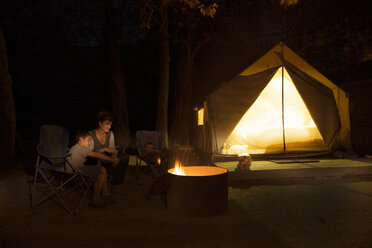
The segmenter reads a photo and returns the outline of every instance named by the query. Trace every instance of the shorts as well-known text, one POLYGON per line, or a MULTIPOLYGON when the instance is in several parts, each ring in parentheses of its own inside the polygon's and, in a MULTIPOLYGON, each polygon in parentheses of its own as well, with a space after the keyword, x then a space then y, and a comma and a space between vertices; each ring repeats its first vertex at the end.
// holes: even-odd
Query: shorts
POLYGON ((94 181, 97 181, 98 179, 98 177, 101 172, 101 165, 97 164, 95 165, 85 165, 81 167, 80 166, 80 171, 86 176, 90 179, 94 181))

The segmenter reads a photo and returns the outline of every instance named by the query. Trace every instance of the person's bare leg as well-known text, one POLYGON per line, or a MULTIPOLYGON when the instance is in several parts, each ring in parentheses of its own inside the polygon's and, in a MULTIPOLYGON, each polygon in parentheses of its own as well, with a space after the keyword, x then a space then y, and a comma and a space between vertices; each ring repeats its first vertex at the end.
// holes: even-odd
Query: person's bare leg
POLYGON ((94 185, 93 203, 95 204, 99 204, 101 202, 100 200, 100 196, 101 192, 102 192, 106 177, 106 170, 102 167, 98 176, 97 180, 94 185))
POLYGON ((102 173, 104 176, 102 187, 102 196, 105 203, 114 204, 116 203, 116 201, 112 196, 109 191, 107 183, 107 176, 105 168, 102 169, 104 169, 104 173, 102 173))
POLYGON ((106 196, 109 195, 110 195, 107 182, 107 174, 105 168, 102 168, 105 170, 104 175, 105 173, 104 180, 102 187, 102 195, 106 196))

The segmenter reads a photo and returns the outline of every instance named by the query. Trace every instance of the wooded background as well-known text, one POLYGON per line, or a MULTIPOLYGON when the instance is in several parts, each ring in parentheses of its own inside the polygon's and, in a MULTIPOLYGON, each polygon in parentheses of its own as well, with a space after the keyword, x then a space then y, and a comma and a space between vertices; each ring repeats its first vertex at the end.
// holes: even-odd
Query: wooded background
POLYGON ((230 79, 261 56, 281 40, 336 84, 354 81, 370 77, 370 62, 372 55, 370 26, 371 20, 371 8, 367 1, 337 0, 322 1, 312 0, 285 1, 275 0, 159 0, 78 0, 74 1, 56 0, 9 0, 0 2, 0 25, 3 31, 1 46, 1 94, 9 97, 1 97, 1 152, 6 156, 14 154, 15 140, 38 139, 39 126, 43 124, 59 124, 72 130, 93 128, 96 124, 95 113, 102 108, 110 110, 114 117, 114 130, 119 144, 133 144, 135 131, 145 129, 162 131, 169 137, 163 146, 189 144, 190 124, 193 120, 193 106, 200 106, 204 97, 222 82, 230 79), (352 76, 340 73, 362 64, 367 65, 363 71, 352 76))

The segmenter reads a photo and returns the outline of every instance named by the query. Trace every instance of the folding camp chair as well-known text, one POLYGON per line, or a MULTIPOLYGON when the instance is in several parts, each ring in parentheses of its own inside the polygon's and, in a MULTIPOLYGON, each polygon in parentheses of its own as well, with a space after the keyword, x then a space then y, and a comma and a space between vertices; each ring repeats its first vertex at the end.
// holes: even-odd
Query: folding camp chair
MULTIPOLYGON (((136 132, 137 147, 138 151, 138 155, 136 158, 136 178, 138 183, 139 183, 141 170, 140 169, 141 166, 144 161, 147 165, 146 159, 143 156, 145 152, 145 146, 147 143, 151 143, 154 145, 154 149, 158 150, 162 149, 161 148, 162 137, 160 132, 154 131, 141 130, 136 132)), ((149 167, 150 166, 145 166, 147 167, 142 171, 145 172, 149 167)))
POLYGON ((86 177, 67 162, 68 155, 70 156, 68 148, 69 136, 68 130, 60 126, 54 125, 45 125, 40 127, 40 139, 37 148, 38 155, 37 158, 35 174, 31 191, 31 199, 30 204, 32 208, 36 207, 45 202, 56 197, 65 209, 72 215, 76 215, 80 208, 83 201, 86 197, 92 183, 87 180, 86 177), (79 189, 82 190, 82 196, 76 208, 72 209, 66 202, 66 196, 75 191, 79 191, 79 189))

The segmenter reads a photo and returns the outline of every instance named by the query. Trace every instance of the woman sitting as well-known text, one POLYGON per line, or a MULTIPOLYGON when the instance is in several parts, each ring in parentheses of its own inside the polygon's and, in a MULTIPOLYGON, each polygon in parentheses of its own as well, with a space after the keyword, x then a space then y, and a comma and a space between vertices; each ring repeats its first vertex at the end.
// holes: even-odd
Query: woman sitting
MULTIPOLYGON (((111 115, 106 111, 100 111, 97 115, 98 128, 91 130, 92 141, 91 147, 93 151, 103 153, 113 158, 118 158, 118 151, 115 147, 115 138, 113 132, 111 131, 112 119, 111 115)), ((123 183, 127 168, 129 159, 128 157, 122 157, 117 165, 110 163, 101 160, 101 164, 107 169, 108 173, 112 177, 110 182, 112 186, 114 191, 118 193, 125 193, 125 191, 123 183)))

